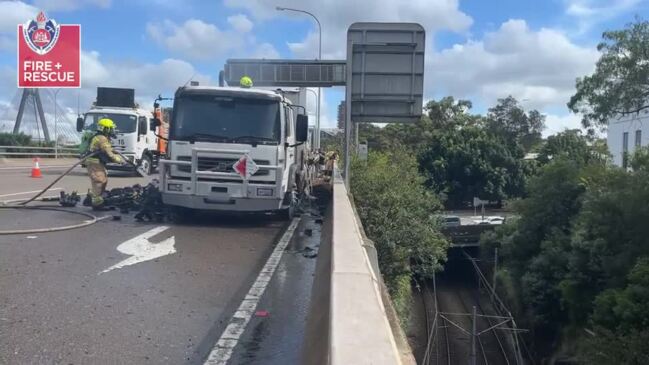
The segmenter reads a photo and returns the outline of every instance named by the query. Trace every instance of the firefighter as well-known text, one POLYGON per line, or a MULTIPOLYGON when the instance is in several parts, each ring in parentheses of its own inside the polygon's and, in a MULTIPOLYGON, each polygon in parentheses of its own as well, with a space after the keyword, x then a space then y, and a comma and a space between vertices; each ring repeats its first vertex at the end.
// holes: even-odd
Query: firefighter
POLYGON ((123 164, 124 162, 122 158, 113 152, 110 140, 115 136, 115 123, 110 119, 105 118, 100 120, 99 119, 97 131, 90 141, 88 149, 89 153, 100 151, 97 155, 91 157, 86 160, 87 169, 91 182, 91 187, 90 194, 93 210, 101 210, 105 209, 104 202, 102 195, 106 189, 107 181, 106 163, 113 162, 123 164))
POLYGON ((253 86, 253 82, 251 78, 248 76, 243 76, 240 80, 240 87, 245 88, 250 88, 253 86))

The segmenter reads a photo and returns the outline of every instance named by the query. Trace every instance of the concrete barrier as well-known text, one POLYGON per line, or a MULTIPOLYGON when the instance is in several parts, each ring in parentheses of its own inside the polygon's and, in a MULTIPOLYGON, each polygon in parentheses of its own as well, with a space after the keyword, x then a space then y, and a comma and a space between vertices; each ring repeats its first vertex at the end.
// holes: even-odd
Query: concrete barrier
POLYGON ((370 364, 410 364, 414 361, 400 329, 382 282, 378 268, 368 254, 366 248, 373 250, 373 246, 365 240, 361 224, 357 217, 342 178, 336 169, 333 175, 333 189, 331 206, 326 216, 313 290, 309 321, 307 325, 307 337, 303 362, 311 364, 355 365, 370 364), (396 340, 393 330, 397 333, 396 340))

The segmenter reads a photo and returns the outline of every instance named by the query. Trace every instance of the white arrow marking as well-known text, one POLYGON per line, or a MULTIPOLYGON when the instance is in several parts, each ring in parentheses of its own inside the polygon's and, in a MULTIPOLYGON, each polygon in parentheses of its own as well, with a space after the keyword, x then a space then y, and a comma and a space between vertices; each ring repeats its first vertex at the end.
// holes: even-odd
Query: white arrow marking
POLYGON ((99 273, 99 274, 108 272, 113 270, 158 258, 167 255, 175 253, 175 242, 174 235, 158 243, 153 243, 149 241, 150 238, 168 229, 168 226, 160 226, 122 243, 116 248, 121 253, 132 256, 99 273))

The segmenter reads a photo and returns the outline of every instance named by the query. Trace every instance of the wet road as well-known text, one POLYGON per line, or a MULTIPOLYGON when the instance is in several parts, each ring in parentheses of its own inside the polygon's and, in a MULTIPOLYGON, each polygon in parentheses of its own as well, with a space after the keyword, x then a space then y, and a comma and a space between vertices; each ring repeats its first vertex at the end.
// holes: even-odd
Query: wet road
POLYGON ((115 249, 119 244, 154 228, 150 225, 104 221, 88 228, 42 235, 33 238, 9 236, 0 237, 0 344, 0 364, 76 363, 141 363, 162 364, 199 363, 210 349, 210 344, 223 330, 222 325, 237 306, 264 262, 284 224, 256 222, 248 225, 233 222, 215 223, 210 226, 173 226, 150 239, 155 243, 174 236, 176 253, 104 273, 99 273, 128 257, 115 249))
MULTIPOLYGON (((106 220, 78 230, 28 235, 0 236, 0 364, 201 364, 207 357, 258 275, 288 224, 265 216, 219 216, 202 214, 190 225, 136 223, 128 214, 120 221, 106 220)), ((315 262, 304 246, 316 248, 319 228, 311 219, 303 218, 259 304, 269 315, 253 318, 245 331, 230 363, 264 363, 269 353, 275 363, 296 363, 299 353, 315 262), (284 347, 277 344, 276 334, 286 341, 284 347), (259 329, 262 322, 265 330, 260 336, 259 329)), ((81 219, 53 212, 0 211, 0 230, 66 224, 81 219)), ((0 195, 36 190, 47 183, 57 170, 40 181, 26 178, 23 170, 8 175, 5 169, 0 186, 0 195)), ((87 186, 87 177, 80 171, 62 182, 61 188, 69 191, 87 186)), ((147 180, 129 177, 111 179, 111 186, 123 186, 147 180)), ((16 198, 27 198, 28 193, 16 198)))

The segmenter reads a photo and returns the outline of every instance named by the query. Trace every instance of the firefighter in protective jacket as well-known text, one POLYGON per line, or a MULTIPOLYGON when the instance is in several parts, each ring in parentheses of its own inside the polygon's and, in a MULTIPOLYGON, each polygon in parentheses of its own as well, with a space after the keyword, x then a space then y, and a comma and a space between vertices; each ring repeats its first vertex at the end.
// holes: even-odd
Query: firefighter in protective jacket
POLYGON ((91 157, 86 160, 87 169, 91 182, 91 189, 90 194, 93 209, 100 209, 104 208, 104 200, 102 195, 106 188, 107 182, 107 177, 106 164, 110 162, 120 163, 124 163, 121 157, 113 152, 110 139, 115 136, 115 123, 110 119, 105 118, 98 121, 97 133, 91 139, 89 144, 88 153, 100 152, 96 155, 91 157))

